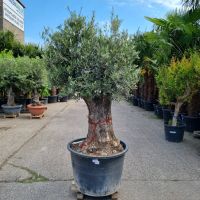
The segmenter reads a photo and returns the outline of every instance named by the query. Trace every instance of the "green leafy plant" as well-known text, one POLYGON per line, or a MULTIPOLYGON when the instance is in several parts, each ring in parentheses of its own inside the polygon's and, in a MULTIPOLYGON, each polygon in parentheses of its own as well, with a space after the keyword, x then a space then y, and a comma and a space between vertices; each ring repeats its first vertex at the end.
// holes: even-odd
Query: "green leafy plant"
POLYGON ((200 69, 200 58, 199 54, 195 53, 194 53, 188 58, 184 57, 180 60, 172 59, 170 65, 165 67, 161 68, 157 76, 157 83, 159 90, 159 99, 161 104, 169 104, 173 102, 175 102, 175 110, 173 118, 172 125, 175 126, 177 125, 177 118, 181 107, 185 102, 189 102, 191 97, 195 92, 199 90, 200 82, 200 78, 199 80, 200 74, 199 75, 200 69))
POLYGON ((71 13, 71 15, 57 31, 51 34, 48 30, 45 31, 46 47, 46 58, 49 70, 54 80, 60 88, 68 88, 76 99, 83 98, 89 110, 89 126, 87 138, 81 146, 81 149, 86 152, 90 152, 94 145, 97 151, 103 151, 106 149, 111 153, 111 147, 119 147, 120 143, 114 134, 112 123, 111 108, 111 104, 112 100, 117 99, 129 93, 130 89, 134 87, 137 82, 138 72, 134 63, 138 53, 135 51, 133 38, 125 31, 121 32, 119 31, 120 25, 120 21, 117 16, 112 15, 110 29, 104 31, 96 25, 94 15, 90 20, 86 20, 86 18, 75 13, 71 13))
POLYGON ((11 105, 9 106, 15 105, 14 98, 16 92, 24 94, 24 95, 28 93, 33 92, 37 93, 45 87, 48 81, 47 80, 47 73, 45 64, 43 60, 38 58, 21 57, 15 58, 13 57, 11 53, 7 53, 3 52, 0 55, 0 88, 6 92, 8 97, 7 101, 7 105, 11 105))

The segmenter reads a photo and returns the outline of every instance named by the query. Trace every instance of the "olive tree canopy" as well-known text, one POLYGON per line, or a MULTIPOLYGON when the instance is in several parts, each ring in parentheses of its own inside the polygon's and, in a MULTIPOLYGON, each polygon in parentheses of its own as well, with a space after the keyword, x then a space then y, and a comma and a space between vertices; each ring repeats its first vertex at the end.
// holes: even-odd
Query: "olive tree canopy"
POLYGON ((45 29, 44 36, 46 43, 46 58, 53 83, 63 89, 63 87, 77 98, 83 98, 87 105, 89 112, 89 126, 87 139, 83 146, 89 146, 90 143, 96 142, 95 145, 99 147, 103 145, 105 149, 108 143, 116 144, 113 146, 119 146, 119 142, 114 135, 112 124, 111 111, 111 101, 128 94, 130 89, 134 88, 137 82, 137 70, 134 64, 138 54, 135 50, 133 43, 133 37, 129 35, 126 31, 120 31, 120 20, 113 14, 111 18, 111 23, 102 29, 95 21, 95 16, 88 20, 83 16, 71 12, 71 16, 65 21, 63 25, 58 28, 56 32, 52 33, 45 29))

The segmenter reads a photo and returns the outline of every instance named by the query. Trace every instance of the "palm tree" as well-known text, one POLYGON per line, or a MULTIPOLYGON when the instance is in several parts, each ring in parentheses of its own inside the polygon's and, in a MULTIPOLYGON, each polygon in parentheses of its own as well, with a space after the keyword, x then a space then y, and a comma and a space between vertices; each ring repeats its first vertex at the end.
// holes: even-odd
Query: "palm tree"
POLYGON ((159 42, 164 44, 164 46, 171 46, 171 54, 169 57, 170 60, 172 56, 179 58, 181 58, 185 52, 192 48, 197 48, 197 50, 200 46, 200 27, 199 23, 200 15, 199 16, 200 9, 196 9, 196 10, 190 12, 184 11, 178 11, 176 10, 172 12, 167 15, 166 19, 154 18, 146 17, 146 19, 153 23, 154 23, 154 30, 155 28, 154 34, 155 36, 154 41, 156 42, 160 41, 159 42))
POLYGON ((183 6, 185 7, 193 10, 200 7, 200 1, 198 0, 182 0, 183 6))

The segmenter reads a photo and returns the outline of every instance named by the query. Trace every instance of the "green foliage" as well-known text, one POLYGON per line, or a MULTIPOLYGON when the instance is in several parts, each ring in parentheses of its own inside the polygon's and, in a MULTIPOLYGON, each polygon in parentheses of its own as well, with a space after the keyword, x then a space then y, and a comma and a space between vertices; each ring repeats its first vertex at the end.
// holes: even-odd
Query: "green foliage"
POLYGON ((11 53, 7 53, 3 52, 0 55, 0 88, 6 92, 10 87, 12 87, 14 92, 20 93, 25 95, 26 94, 31 92, 35 90, 40 91, 44 89, 48 83, 47 76, 46 66, 44 61, 42 59, 36 58, 22 57, 14 58, 11 53))
POLYGON ((133 38, 126 32, 119 32, 120 22, 117 16, 112 15, 110 29, 103 31, 95 22, 94 15, 90 20, 86 20, 86 18, 75 13, 71 13, 70 18, 66 20, 62 26, 60 26, 56 32, 50 33, 47 29, 44 34, 46 42, 46 58, 51 78, 53 85, 59 86, 61 88, 66 88, 78 98, 80 97, 87 98, 91 98, 103 96, 111 96, 113 99, 129 93, 127 92, 134 87, 137 81, 137 71, 134 62, 137 57, 137 54, 135 50, 133 38))
POLYGON ((12 50, 12 47, 15 40, 14 38, 14 34, 12 32, 8 31, 0 31, 0 52, 6 50, 12 50))
POLYGON ((200 1, 198 0, 182 0, 183 6, 190 9, 194 10, 200 7, 200 1))
POLYGON ((200 10, 197 10, 192 11, 188 12, 184 10, 179 11, 175 10, 167 15, 166 19, 152 18, 146 17, 146 19, 153 23, 155 31, 150 33, 148 36, 149 40, 154 43, 156 48, 155 55, 157 58, 158 62, 162 64, 166 64, 170 61, 171 57, 176 57, 180 59, 183 57, 184 53, 190 49, 199 49, 200 43, 200 27, 198 21, 200 18, 200 10))
POLYGON ((157 85, 159 89, 159 99, 161 104, 170 104, 170 103, 175 101, 184 102, 188 102, 193 93, 194 93, 199 89, 200 85, 200 78, 199 80, 200 74, 200 58, 199 54, 195 53, 194 53, 188 58, 184 57, 180 60, 178 60, 172 59, 170 65, 165 67, 160 68, 159 72, 156 79, 157 81, 157 85))
POLYGON ((38 57, 42 58, 43 52, 41 48, 37 45, 33 44, 25 44, 25 45, 15 40, 14 35, 12 32, 8 31, 0 31, 0 52, 5 51, 11 51, 13 52, 13 56, 16 57, 29 56, 27 57, 34 58, 38 57))

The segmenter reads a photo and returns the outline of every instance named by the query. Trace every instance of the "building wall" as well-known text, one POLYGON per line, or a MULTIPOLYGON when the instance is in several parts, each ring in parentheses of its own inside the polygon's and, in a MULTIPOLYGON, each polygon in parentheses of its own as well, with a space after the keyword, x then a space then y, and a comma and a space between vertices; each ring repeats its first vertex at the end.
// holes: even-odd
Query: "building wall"
POLYGON ((15 26, 5 19, 3 19, 3 30, 8 30, 14 33, 16 39, 22 43, 24 43, 24 32, 15 26))
POLYGON ((13 32, 13 33, 15 36, 16 40, 17 40, 22 43, 24 43, 24 32, 5 19, 3 19, 3 0, 0 0, 0 30, 8 30, 12 32, 13 32))

